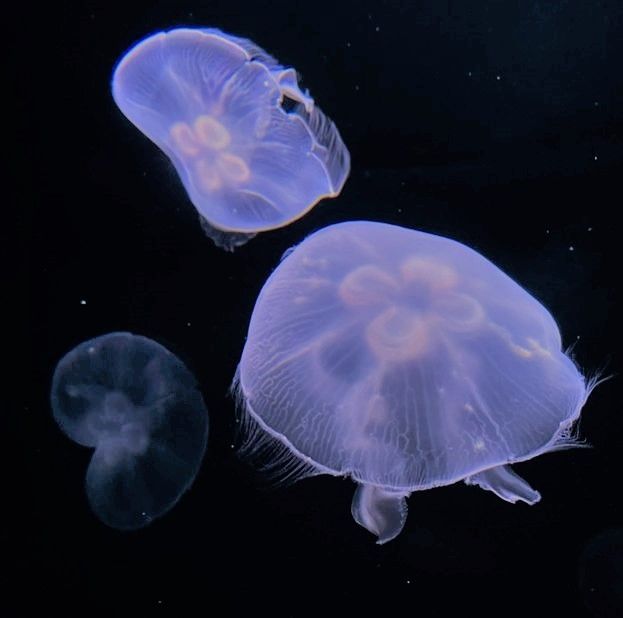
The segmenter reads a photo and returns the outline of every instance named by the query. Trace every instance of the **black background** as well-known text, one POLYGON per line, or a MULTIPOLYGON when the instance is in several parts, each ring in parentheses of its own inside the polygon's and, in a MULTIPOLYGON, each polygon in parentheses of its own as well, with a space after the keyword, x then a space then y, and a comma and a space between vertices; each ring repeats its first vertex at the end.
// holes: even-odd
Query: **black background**
POLYGON ((3 577, 3 603, 22 609, 41 602, 48 610, 78 608, 84 614, 106 607, 189 614, 303 616, 402 611, 406 615, 441 616, 453 611, 470 615, 616 615, 614 595, 623 593, 604 554, 623 572, 623 510, 621 506, 621 231, 614 217, 620 215, 623 142, 623 8, 618 1, 490 2, 411 1, 331 2, 200 0, 195 2, 57 3, 49 16, 35 14, 7 59, 18 69, 11 76, 22 137, 15 159, 21 169, 17 209, 25 236, 18 236, 20 265, 29 268, 27 381, 19 391, 19 459, 7 472, 25 491, 16 503, 19 524, 3 528, 10 575, 3 577), (274 489, 235 456, 233 403, 227 392, 241 352, 255 297, 284 250, 322 226, 351 219, 381 220, 451 237, 485 254, 550 309, 581 368, 590 376, 600 369, 615 376, 595 390, 585 408, 580 432, 594 448, 549 454, 516 467, 544 498, 537 506, 510 505, 481 490, 461 484, 411 495, 407 526, 397 539, 382 547, 350 518, 351 481, 322 476, 274 489), (121 115, 110 96, 109 83, 114 62, 133 43, 156 30, 182 25, 213 26, 253 40, 285 64, 295 66, 318 104, 336 123, 352 155, 352 174, 339 198, 322 202, 303 219, 283 229, 262 234, 231 255, 217 248, 202 233, 196 213, 166 158, 121 115), (211 430, 204 464, 195 483, 170 514, 139 532, 123 533, 106 528, 89 511, 82 483, 91 452, 72 443, 55 426, 49 410, 49 385, 56 361, 79 342, 118 329, 153 337, 183 359, 199 381, 210 414, 211 430))

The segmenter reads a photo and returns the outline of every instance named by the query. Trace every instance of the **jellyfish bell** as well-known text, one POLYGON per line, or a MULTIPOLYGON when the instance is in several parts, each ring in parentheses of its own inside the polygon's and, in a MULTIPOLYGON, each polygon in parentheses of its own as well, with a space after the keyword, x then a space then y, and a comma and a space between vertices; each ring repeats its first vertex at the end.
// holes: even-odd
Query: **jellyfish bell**
POLYGON ((511 469, 510 465, 574 443, 572 429, 595 382, 586 379, 562 349, 559 330, 552 316, 536 299, 480 254, 453 240, 388 224, 360 221, 331 225, 314 233, 287 254, 263 286, 254 308, 234 385, 248 438, 244 448, 249 453, 275 441, 283 449, 276 465, 291 465, 297 476, 323 473, 350 477, 359 484, 351 505, 354 519, 385 543, 400 533, 407 516, 406 498, 413 492, 462 481, 490 490, 506 501, 534 504, 541 496, 511 469))
POLYGON ((334 197, 340 193, 350 170, 350 156, 335 125, 322 112, 308 93, 300 89, 294 69, 285 67, 250 40, 232 36, 215 29, 179 28, 149 36, 130 49, 120 60, 113 74, 112 91, 115 102, 126 117, 170 158, 190 199, 200 214, 203 229, 218 246, 231 250, 247 241, 259 232, 284 226, 301 217, 323 198, 334 197))
POLYGON ((193 376, 181 361, 157 342, 141 336, 118 332, 104 335, 80 344, 65 355, 58 363, 52 380, 51 405, 54 418, 64 433, 77 443, 95 449, 86 474, 87 497, 94 512, 105 524, 118 529, 133 529, 142 527, 169 511, 193 482, 203 458, 208 434, 208 418, 206 408, 193 376))

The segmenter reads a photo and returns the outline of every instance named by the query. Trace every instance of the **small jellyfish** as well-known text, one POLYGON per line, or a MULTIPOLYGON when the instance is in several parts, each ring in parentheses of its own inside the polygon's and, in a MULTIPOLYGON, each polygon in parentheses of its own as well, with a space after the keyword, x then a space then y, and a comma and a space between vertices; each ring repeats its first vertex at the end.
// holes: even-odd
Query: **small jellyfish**
POLYGON ((91 508, 103 523, 118 529, 137 529, 169 511, 190 486, 198 471, 204 454, 208 432, 207 411, 193 376, 179 359, 161 345, 144 337, 121 332, 104 335, 80 344, 62 358, 55 369, 52 383, 51 404, 54 418, 64 433, 77 443, 95 449, 86 474, 86 491, 91 508))
POLYGON ((561 339, 555 320, 539 302, 484 257, 459 242, 393 225, 361 221, 332 225, 314 233, 287 254, 265 284, 257 300, 233 387, 239 399, 244 434, 243 453, 267 452, 266 445, 282 444, 276 466, 287 462, 285 474, 295 478, 320 473, 349 476, 359 484, 352 503, 353 519, 378 537, 379 544, 399 535, 407 516, 406 498, 413 492, 462 481, 490 490, 506 501, 535 504, 541 496, 509 466, 549 451, 574 445, 573 427, 594 383, 586 380, 561 348, 561 339))
POLYGON ((315 104, 309 93, 299 88, 296 70, 285 67, 250 40, 232 36, 215 29, 179 28, 147 37, 129 50, 121 59, 114 72, 112 86, 114 100, 128 119, 169 157, 176 169, 188 195, 200 214, 203 228, 218 246, 231 250, 247 241, 258 232, 284 226, 301 217, 321 199, 339 194, 350 171, 350 157, 337 129, 315 104))
POLYGON ((616 527, 603 530, 588 540, 579 558, 578 565, 578 583, 586 606, 590 611, 591 615, 607 618, 620 618, 623 614, 623 527, 616 527))

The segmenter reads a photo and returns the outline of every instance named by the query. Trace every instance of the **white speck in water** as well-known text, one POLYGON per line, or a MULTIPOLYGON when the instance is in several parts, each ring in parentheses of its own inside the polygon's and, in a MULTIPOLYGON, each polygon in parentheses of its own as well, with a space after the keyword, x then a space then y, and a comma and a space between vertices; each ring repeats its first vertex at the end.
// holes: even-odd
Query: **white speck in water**
POLYGON ((569 247, 569 251, 574 251, 574 246, 572 245, 570 246, 569 247))
POLYGON ((472 76, 472 71, 470 71, 466 74, 470 77, 472 76))
POLYGON ((588 227, 587 230, 589 232, 590 232, 594 229, 592 227, 588 227))
POLYGON ((190 327, 191 326, 191 322, 187 322, 187 326, 190 327))
POLYGON ((550 234, 550 230, 548 229, 546 229, 546 234, 550 234))
POLYGON ((597 101, 594 102, 594 107, 599 107, 599 102, 597 101))
POLYGON ((501 80, 501 76, 500 75, 496 75, 496 80, 499 81, 501 80))
POLYGON ((407 584, 410 584, 411 582, 408 578, 406 581, 407 584))
POLYGON ((577 335, 576 338, 578 341, 580 339, 580 335, 577 335))
POLYGON ((375 31, 378 32, 380 31, 380 27, 378 26, 376 26, 375 31))
POLYGON ((351 42, 346 42, 346 45, 349 49, 351 46, 351 42))
POLYGON ((355 86, 355 90, 358 91, 359 91, 360 87, 357 83, 355 86))
POLYGON ((86 305, 86 300, 82 299, 81 301, 80 299, 80 304, 82 305, 86 305))
POLYGON ((400 208, 398 208, 397 211, 399 214, 402 213, 402 209, 400 208))
POLYGON ((596 154, 594 157, 595 162, 596 161, 598 160, 598 156, 596 154))

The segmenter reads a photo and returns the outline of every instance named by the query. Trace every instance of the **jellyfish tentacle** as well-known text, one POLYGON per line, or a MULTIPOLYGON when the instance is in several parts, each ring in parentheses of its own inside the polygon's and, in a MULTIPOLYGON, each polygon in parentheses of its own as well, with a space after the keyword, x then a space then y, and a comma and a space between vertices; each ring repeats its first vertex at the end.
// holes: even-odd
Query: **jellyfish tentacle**
POLYGON ((465 479, 465 483, 469 485, 477 485, 486 490, 492 491, 500 498, 511 503, 515 503, 520 500, 530 505, 537 503, 541 498, 540 493, 532 488, 527 482, 513 471, 509 465, 500 465, 470 476, 465 479))
POLYGON ((352 515, 357 523, 378 537, 377 544, 384 544, 399 535, 406 521, 408 510, 406 500, 409 493, 404 491, 396 491, 369 484, 359 484, 354 494, 351 509, 352 515))

